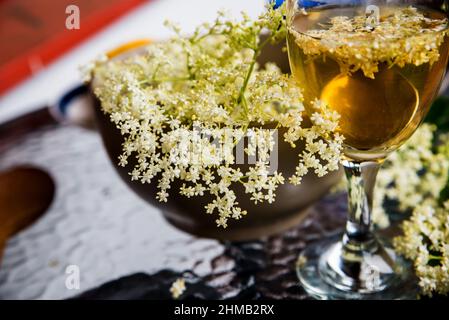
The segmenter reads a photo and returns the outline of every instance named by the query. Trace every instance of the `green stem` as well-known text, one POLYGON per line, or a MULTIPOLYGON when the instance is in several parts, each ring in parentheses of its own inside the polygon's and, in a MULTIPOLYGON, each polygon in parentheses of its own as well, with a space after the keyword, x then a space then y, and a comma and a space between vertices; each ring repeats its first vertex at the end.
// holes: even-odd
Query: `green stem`
POLYGON ((186 50, 185 49, 186 55, 186 61, 187 71, 189 75, 188 79, 190 80, 194 79, 194 74, 192 73, 192 69, 190 63, 190 53, 186 50))
POLYGON ((153 74, 152 78, 152 82, 154 82, 156 79, 157 74, 161 66, 161 63, 158 63, 153 74))
POLYGON ((429 260, 428 258, 429 262, 431 260, 436 260, 440 261, 444 258, 441 256, 437 256, 430 254, 429 255, 429 260))
POLYGON ((148 80, 144 80, 139 82, 139 84, 148 84, 166 82, 175 82, 191 80, 190 77, 184 77, 182 78, 163 78, 148 80))
POLYGON ((215 33, 215 30, 218 26, 218 21, 215 21, 214 25, 210 28, 208 32, 198 37, 193 39, 192 42, 194 44, 199 42, 206 38, 206 37, 214 35, 221 35, 221 33, 215 33))
POLYGON ((261 43, 258 47, 253 49, 253 57, 249 68, 244 80, 244 82, 240 91, 237 99, 237 103, 242 105, 245 113, 245 116, 248 117, 249 110, 248 109, 247 103, 245 97, 245 93, 251 76, 254 70, 255 65, 258 57, 261 51, 265 46, 267 44, 272 40, 273 34, 271 34, 268 38, 261 43))

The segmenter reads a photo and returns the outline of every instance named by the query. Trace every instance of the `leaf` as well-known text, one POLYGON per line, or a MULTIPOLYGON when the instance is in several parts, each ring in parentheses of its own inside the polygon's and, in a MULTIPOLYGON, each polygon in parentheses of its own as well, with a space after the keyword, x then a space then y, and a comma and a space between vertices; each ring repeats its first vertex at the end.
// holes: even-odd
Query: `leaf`
MULTIPOLYGON (((433 104, 426 118, 425 117, 425 122, 435 124, 439 132, 449 132, 449 97, 443 96, 437 98, 433 104)), ((438 201, 441 206, 445 201, 449 200, 449 178, 445 187, 441 190, 438 201)))
POLYGON ((439 131, 449 131, 449 97, 442 96, 436 99, 431 108, 426 118, 425 117, 425 122, 435 124, 439 131))
POLYGON ((443 203, 449 200, 449 178, 448 180, 445 187, 441 190, 439 197, 439 204, 442 205, 443 205, 443 203))

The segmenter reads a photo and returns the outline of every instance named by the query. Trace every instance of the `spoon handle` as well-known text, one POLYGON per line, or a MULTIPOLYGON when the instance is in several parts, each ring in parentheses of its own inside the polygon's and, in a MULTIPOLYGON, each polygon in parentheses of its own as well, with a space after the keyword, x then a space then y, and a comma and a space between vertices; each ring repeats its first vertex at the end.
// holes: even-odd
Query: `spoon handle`
POLYGON ((37 110, 23 115, 8 121, 0 125, 0 153, 6 149, 12 143, 18 141, 22 137, 27 134, 45 126, 58 124, 58 122, 52 113, 49 107, 44 107, 37 110))

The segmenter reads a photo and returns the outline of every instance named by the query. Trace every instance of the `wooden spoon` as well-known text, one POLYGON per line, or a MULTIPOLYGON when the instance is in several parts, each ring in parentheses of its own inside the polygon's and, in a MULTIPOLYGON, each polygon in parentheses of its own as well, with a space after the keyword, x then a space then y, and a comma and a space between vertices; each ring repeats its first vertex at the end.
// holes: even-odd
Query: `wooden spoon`
POLYGON ((0 173, 0 262, 3 255, 4 248, 8 239, 30 225, 35 221, 47 210, 51 203, 54 195, 55 187, 53 180, 47 173, 39 169, 28 167, 17 167, 4 172, 0 173))

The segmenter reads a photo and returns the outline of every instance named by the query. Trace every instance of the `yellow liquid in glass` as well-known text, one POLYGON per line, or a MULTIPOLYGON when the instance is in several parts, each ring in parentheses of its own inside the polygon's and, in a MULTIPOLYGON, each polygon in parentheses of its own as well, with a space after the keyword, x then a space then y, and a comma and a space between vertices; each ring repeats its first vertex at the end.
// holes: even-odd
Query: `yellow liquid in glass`
MULTIPOLYGON (((315 99, 321 99, 341 115, 339 132, 345 137, 346 155, 354 160, 366 160, 384 157, 387 153, 401 145, 416 129, 426 114, 436 94, 445 71, 448 57, 449 42, 447 35, 439 48, 440 55, 438 60, 432 64, 426 63, 417 66, 410 64, 400 67, 396 65, 390 67, 385 63, 380 62, 374 79, 366 77, 361 70, 348 74, 342 73, 340 66, 341 61, 336 61, 333 55, 325 53, 318 55, 306 55, 295 40, 295 35, 289 32, 288 37, 288 46, 289 56, 292 73, 298 84, 303 90, 305 107, 309 112, 313 112, 311 102, 315 99)), ((323 22, 328 22, 329 18, 343 14, 354 15, 349 10, 335 9, 318 12, 310 12, 306 15, 298 15, 293 17, 291 28, 296 32, 304 33, 323 22)), ((434 20, 438 15, 434 12, 424 12, 425 15, 431 15, 434 20)), ((388 8, 389 12, 395 9, 388 8)))

